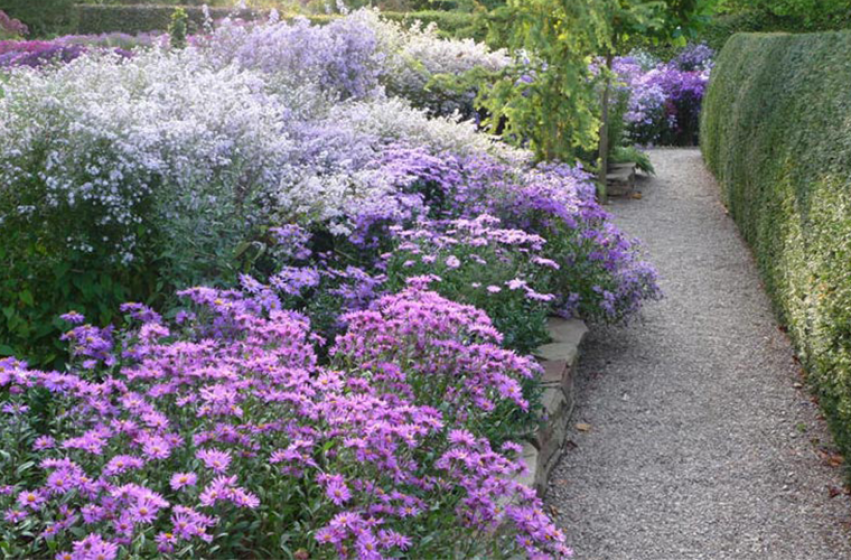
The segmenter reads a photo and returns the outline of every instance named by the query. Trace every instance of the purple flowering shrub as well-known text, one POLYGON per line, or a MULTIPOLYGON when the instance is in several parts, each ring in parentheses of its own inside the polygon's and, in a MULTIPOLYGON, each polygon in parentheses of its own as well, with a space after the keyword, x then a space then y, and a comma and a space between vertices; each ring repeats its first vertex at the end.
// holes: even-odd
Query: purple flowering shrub
MULTIPOLYGON (((321 231, 315 235, 295 223, 271 229, 276 242, 270 251, 275 269, 274 273, 261 276, 265 283, 248 274, 241 274, 240 279, 242 289, 251 294, 268 308, 296 310, 309 318, 314 331, 327 341, 331 341, 346 327, 345 316, 350 312, 367 309, 377 299, 386 293, 385 283, 386 279, 380 257, 372 251, 360 251, 361 245, 351 243, 341 236, 333 236, 321 231), (349 252, 361 252, 359 258, 349 252)), ((325 352, 324 345, 319 351, 325 352)))
POLYGON ((668 63, 655 62, 650 65, 636 57, 620 57, 615 64, 615 71, 630 94, 625 120, 631 141, 638 144, 693 145, 697 142, 700 107, 708 83, 714 52, 705 45, 700 44, 689 46, 668 63))
POLYGON ((124 555, 339 558, 430 557, 508 557, 519 553, 534 559, 569 556, 562 534, 547 517, 533 491, 510 478, 524 469, 518 445, 506 442, 497 448, 484 434, 508 408, 525 407, 518 382, 539 372, 535 362, 498 347, 499 334, 483 312, 414 287, 380 300, 374 310, 351 313, 348 331, 332 349, 333 362, 327 367, 318 365, 309 323, 298 313, 266 308, 268 303, 240 292, 194 288, 181 293, 192 304, 171 323, 141 305, 123 307, 140 325, 123 331, 101 331, 74 313, 63 317, 74 326, 66 335, 78 359, 67 373, 34 370, 11 358, 0 360, 3 450, 0 495, 4 513, 0 528, 6 548, 16 556, 111 560, 124 555))
POLYGON ((16 66, 38 67, 52 62, 66 63, 79 57, 86 51, 82 45, 65 45, 49 41, 23 41, 7 40, 0 42, 0 68, 6 68, 16 66))
POLYGON ((626 320, 637 312, 645 300, 659 297, 655 270, 641 258, 640 246, 612 224, 609 215, 597 204, 588 174, 578 168, 550 163, 531 167, 511 165, 491 156, 430 155, 428 150, 390 147, 380 161, 383 176, 392 178, 397 196, 407 197, 410 213, 401 217, 394 211, 393 197, 385 197, 384 207, 364 207, 352 217, 353 228, 338 236, 320 227, 309 236, 297 226, 288 226, 287 237, 278 239, 293 250, 273 250, 272 271, 258 277, 273 288, 283 306, 307 313, 316 327, 330 339, 344 324, 338 318, 348 310, 365 308, 378 294, 403 288, 410 277, 432 277, 433 288, 446 297, 485 309, 504 335, 506 346, 526 353, 546 340, 545 319, 549 312, 614 323, 626 320), (304 236, 294 242, 292 236, 304 236), (273 268, 284 264, 280 272, 273 268))
POLYGON ((609 215, 595 200, 595 190, 589 174, 582 169, 562 164, 542 164, 524 169, 510 166, 488 157, 475 157, 466 161, 468 180, 461 189, 460 196, 465 201, 463 212, 468 218, 483 213, 499 218, 505 228, 519 229, 546 239, 540 256, 555 263, 559 268, 551 270, 547 292, 557 296, 551 303, 551 309, 562 315, 613 323, 627 320, 640 309, 644 301, 658 298, 660 294, 654 268, 642 258, 641 248, 637 241, 628 237, 613 224, 609 215))
POLYGON ((229 19, 224 20, 210 37, 198 43, 216 65, 225 65, 235 63, 244 68, 256 69, 275 76, 290 86, 301 84, 316 84, 324 91, 343 98, 364 98, 374 96, 379 85, 379 78, 385 71, 384 61, 387 56, 379 43, 379 38, 369 22, 378 17, 370 10, 362 10, 344 18, 337 19, 326 25, 313 25, 305 18, 297 18, 292 21, 280 21, 274 15, 268 23, 255 25, 229 19))
MULTIPOLYGON (((166 36, 150 33, 134 35, 116 32, 97 35, 68 35, 49 40, 26 41, 5 39, 0 35, 0 68, 25 67, 37 68, 52 63, 67 63, 87 53, 95 52, 99 53, 112 52, 127 59, 133 55, 132 50, 139 47, 165 46, 166 36)), ((0 11, 0 29, 2 26, 2 11, 0 11)))

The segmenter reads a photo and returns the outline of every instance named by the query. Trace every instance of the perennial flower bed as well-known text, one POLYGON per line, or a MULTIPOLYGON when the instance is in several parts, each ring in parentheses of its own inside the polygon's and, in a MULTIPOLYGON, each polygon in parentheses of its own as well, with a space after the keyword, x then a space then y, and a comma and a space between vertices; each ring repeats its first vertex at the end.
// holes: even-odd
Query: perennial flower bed
POLYGON ((361 11, 322 26, 272 20, 256 25, 228 19, 182 49, 170 49, 158 38, 125 54, 106 38, 95 46, 67 37, 80 56, 9 65, 0 94, 0 255, 7 264, 0 273, 0 356, 1 433, 7 453, 0 456, 3 552, 12 557, 107 558, 166 556, 324 558, 565 556, 568 550, 534 493, 511 478, 524 469, 517 442, 537 426, 539 366, 524 354, 547 340, 546 317, 552 313, 610 322, 626 321, 658 293, 654 269, 642 259, 639 244, 618 230, 595 200, 590 176, 579 166, 534 163, 528 152, 509 147, 478 131, 471 120, 474 91, 426 87, 438 71, 463 72, 507 64, 510 57, 472 42, 439 39, 432 31, 389 23, 371 11, 361 11))
POLYGON ((484 554, 491 558, 521 550, 533 557, 567 554, 562 534, 548 520, 536 495, 509 477, 525 468, 518 460, 519 445, 507 442, 494 449, 488 437, 508 408, 527 406, 518 382, 537 373, 537 364, 499 346, 501 337, 484 312, 415 287, 379 300, 374 309, 348 315, 349 330, 333 345, 330 365, 319 366, 308 321, 301 314, 269 308, 268 302, 230 291, 196 288, 181 293, 192 305, 171 324, 141 305, 123 307, 140 325, 119 332, 80 324, 85 318, 72 312, 63 318, 76 326, 63 336, 71 346, 76 364, 64 373, 33 370, 12 358, 0 361, 0 384, 5 394, 2 423, 5 456, 17 461, 18 469, 3 469, 0 497, 5 506, 4 549, 16 556, 42 556, 50 550, 60 558, 116 558, 119 553, 192 555, 338 557, 377 558, 402 552, 413 557, 436 557, 453 550, 463 557, 484 554))

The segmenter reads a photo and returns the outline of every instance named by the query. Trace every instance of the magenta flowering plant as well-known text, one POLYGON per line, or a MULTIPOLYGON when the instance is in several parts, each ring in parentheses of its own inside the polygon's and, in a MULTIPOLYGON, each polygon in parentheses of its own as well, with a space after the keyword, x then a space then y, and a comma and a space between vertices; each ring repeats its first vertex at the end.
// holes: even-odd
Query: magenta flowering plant
POLYGON ((455 303, 423 288, 432 278, 412 277, 410 287, 396 294, 386 296, 377 301, 373 309, 349 314, 346 318, 348 329, 331 350, 332 364, 350 369, 354 366, 371 371, 372 379, 388 383, 393 390, 410 396, 414 400, 439 409, 452 424, 462 425, 486 436, 490 442, 500 443, 509 437, 517 437, 521 425, 517 420, 517 411, 530 411, 530 402, 523 392, 523 381, 537 380, 540 368, 536 361, 501 347, 503 336, 493 325, 485 312, 470 305, 455 303))
POLYGON ((564 538, 542 511, 541 500, 511 477, 524 469, 517 444, 493 442, 486 432, 506 407, 522 408, 526 403, 518 391, 519 379, 537 374, 535 363, 501 348, 497 331, 484 313, 415 287, 379 300, 375 310, 351 313, 348 332, 335 346, 331 366, 319 367, 309 323, 301 314, 269 308, 266 300, 234 291, 194 288, 181 293, 192 304, 171 323, 138 304, 124 309, 140 323, 134 328, 110 333, 111 347, 76 314, 66 316, 81 360, 64 373, 33 370, 14 358, 0 360, 0 420, 5 451, 0 458, 0 531, 6 556, 84 559, 163 556, 359 558, 412 557, 561 557, 569 554, 564 538))
POLYGON ((542 256, 545 238, 516 229, 500 228, 500 220, 486 214, 474 218, 443 221, 422 221, 413 229, 393 228, 393 236, 398 241, 387 262, 388 289, 395 292, 409 282, 420 282, 427 278, 431 289, 452 300, 473 305, 486 312, 503 336, 504 346, 526 353, 548 340, 546 318, 558 297, 548 292, 553 273, 560 268, 557 263, 542 256))

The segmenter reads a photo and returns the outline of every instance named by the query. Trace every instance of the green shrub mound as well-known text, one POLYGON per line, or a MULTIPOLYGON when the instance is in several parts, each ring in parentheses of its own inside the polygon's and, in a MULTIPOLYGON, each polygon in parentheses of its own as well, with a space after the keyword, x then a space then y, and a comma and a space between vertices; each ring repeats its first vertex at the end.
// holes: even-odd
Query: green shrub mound
POLYGON ((701 146, 705 161, 720 183, 725 203, 754 252, 763 278, 779 316, 788 329, 834 431, 835 437, 847 456, 851 457, 851 53, 851 31, 801 35, 771 34, 737 34, 730 39, 719 56, 703 106, 701 146))

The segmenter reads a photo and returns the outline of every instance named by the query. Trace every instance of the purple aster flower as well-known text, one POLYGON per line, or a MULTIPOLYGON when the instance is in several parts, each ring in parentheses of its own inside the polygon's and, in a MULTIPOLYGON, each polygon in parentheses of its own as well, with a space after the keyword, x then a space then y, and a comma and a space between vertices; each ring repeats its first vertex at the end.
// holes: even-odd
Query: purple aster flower
POLYGON ((115 560, 118 553, 118 544, 104 540, 102 536, 96 533, 93 533, 81 540, 73 543, 74 557, 83 560, 115 560))
POLYGON ((85 320, 85 316, 81 314, 76 311, 71 311, 67 313, 60 316, 61 319, 73 325, 81 325, 85 320))
POLYGON ((37 437, 33 445, 33 449, 37 451, 42 450, 55 448, 55 439, 51 436, 45 435, 37 437))

